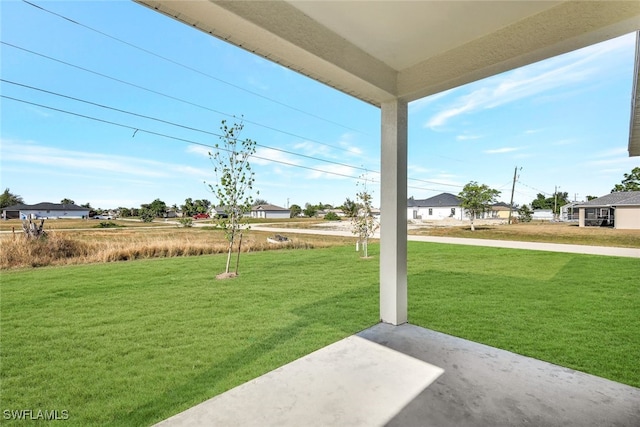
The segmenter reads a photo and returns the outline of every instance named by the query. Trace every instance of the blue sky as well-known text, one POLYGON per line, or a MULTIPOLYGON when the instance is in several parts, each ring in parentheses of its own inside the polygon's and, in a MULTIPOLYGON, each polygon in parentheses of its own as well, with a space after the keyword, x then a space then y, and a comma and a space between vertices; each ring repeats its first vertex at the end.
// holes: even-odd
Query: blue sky
MULTIPOLYGON (((257 158, 252 159, 259 197, 279 206, 321 202, 339 205, 358 191, 357 177, 367 174, 376 205, 379 201, 380 110, 131 2, 32 2, 76 22, 71 22, 20 1, 1 1, 0 5, 1 27, 1 95, 1 142, 1 186, 23 197, 26 203, 58 202, 65 197, 100 208, 135 207, 159 198, 169 205, 184 203, 185 198, 216 200, 205 184, 217 181, 207 154, 218 140, 220 120, 244 116, 244 136, 258 142, 257 158), (159 119, 166 123, 128 114, 122 111, 159 119), (98 107, 79 100, 99 104, 123 111, 98 107)), ((502 191, 502 201, 509 201, 514 168, 521 168, 514 199, 517 204, 530 203, 540 192, 551 194, 557 186, 579 200, 608 193, 640 160, 627 155, 635 35, 629 35, 412 102, 409 107, 409 195, 423 199, 444 192, 457 194, 468 181, 479 181, 502 191)))

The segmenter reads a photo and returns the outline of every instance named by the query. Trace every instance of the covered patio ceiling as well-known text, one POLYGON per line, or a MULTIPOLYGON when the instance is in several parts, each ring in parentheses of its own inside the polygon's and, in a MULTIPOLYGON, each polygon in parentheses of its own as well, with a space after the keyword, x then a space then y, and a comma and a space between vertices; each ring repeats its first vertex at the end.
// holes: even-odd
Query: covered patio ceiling
MULTIPOLYGON (((311 1, 283 0, 256 1, 174 0, 135 0, 138 2, 205 32, 234 44, 374 105, 379 106, 386 101, 398 99, 408 102, 480 79, 632 32, 640 30, 640 2, 634 1, 311 1)), ((629 145, 630 155, 640 155, 640 121, 635 120, 633 126, 635 138, 629 145)))

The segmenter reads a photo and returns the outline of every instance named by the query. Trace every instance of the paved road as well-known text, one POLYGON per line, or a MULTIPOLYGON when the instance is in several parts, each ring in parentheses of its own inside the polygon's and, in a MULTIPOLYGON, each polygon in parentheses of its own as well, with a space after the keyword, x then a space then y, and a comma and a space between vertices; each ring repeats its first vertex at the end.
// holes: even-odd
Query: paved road
MULTIPOLYGON (((527 242, 495 240, 464 238, 443 237, 429 236, 415 236, 409 235, 407 240, 437 243, 454 244, 489 247, 496 247, 544 251, 611 256, 629 257, 640 258, 640 249, 634 248, 626 248, 594 246, 549 243, 527 242)), ((264 231, 282 234, 312 234, 332 236, 354 236, 348 231, 307 229, 280 228, 252 225, 252 230, 264 231)), ((375 237, 379 237, 378 233, 375 237)))

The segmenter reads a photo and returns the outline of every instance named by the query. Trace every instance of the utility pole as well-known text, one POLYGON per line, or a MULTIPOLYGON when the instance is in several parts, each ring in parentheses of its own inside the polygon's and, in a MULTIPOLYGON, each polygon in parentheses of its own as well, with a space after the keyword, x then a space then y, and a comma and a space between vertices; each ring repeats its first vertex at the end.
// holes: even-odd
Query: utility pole
POLYGON ((556 184, 554 194, 554 213, 553 211, 554 220, 558 221, 557 220, 557 188, 558 188, 556 184))
POLYGON ((514 172, 513 182, 512 186, 511 195, 509 215, 508 219, 508 223, 510 226, 511 222, 513 207, 513 201, 514 195, 515 185, 517 178, 517 174, 518 168, 516 165, 514 172))

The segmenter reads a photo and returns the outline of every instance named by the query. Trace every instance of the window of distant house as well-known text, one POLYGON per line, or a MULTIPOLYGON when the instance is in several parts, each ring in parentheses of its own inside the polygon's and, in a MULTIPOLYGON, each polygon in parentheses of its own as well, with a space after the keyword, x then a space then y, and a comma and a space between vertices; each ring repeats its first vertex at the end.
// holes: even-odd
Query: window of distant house
POLYGON ((431 208, 428 209, 428 214, 429 216, 433 215, 433 209, 431 208))
POLYGON ((451 208, 451 215, 455 215, 456 214, 456 210, 455 208, 451 208))
POLYGON ((609 212, 607 208, 604 208, 600 209, 600 217, 607 217, 609 212))

